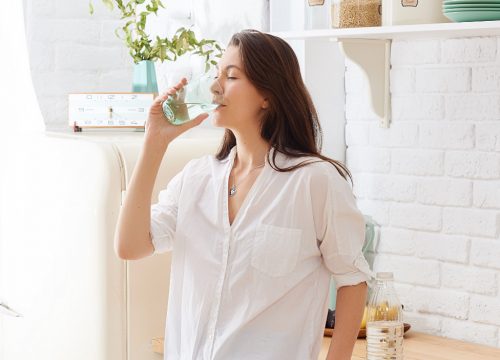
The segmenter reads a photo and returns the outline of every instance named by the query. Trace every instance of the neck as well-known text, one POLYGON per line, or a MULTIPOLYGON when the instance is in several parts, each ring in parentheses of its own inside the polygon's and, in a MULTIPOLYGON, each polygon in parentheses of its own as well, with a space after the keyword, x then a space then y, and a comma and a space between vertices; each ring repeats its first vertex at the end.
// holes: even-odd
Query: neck
POLYGON ((237 152, 235 162, 235 168, 240 171, 249 170, 255 168, 264 164, 266 160, 270 145, 262 139, 258 140, 253 140, 249 141, 244 139, 237 139, 237 143, 236 148, 237 152))

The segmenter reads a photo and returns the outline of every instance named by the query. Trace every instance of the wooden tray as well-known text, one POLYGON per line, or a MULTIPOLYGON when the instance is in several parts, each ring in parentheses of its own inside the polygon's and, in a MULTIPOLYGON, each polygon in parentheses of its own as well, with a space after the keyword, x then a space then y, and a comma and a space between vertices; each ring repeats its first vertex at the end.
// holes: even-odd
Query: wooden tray
MULTIPOLYGON (((324 331, 324 336, 326 336, 331 337, 333 334, 333 329, 329 328, 325 328, 324 331)), ((360 329, 358 334, 358 338, 365 338, 366 336, 366 330, 367 329, 364 328, 360 329)), ((404 323, 404 332, 406 333, 411 327, 411 325, 407 323, 404 323)))

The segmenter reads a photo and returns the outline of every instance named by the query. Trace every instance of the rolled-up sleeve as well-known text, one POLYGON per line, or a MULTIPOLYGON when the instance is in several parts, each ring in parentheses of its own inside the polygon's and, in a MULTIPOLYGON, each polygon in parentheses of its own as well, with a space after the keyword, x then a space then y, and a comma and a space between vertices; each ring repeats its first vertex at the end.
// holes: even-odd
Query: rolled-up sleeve
POLYGON ((364 217, 356 205, 354 196, 348 182, 339 175, 333 166, 329 165, 332 169, 322 173, 313 180, 311 188, 314 218, 318 244, 326 267, 332 273, 337 289, 343 286, 354 285, 370 280, 373 274, 362 252, 365 238, 365 224, 364 217))
POLYGON ((183 171, 181 171, 171 179, 166 188, 159 193, 157 203, 151 205, 151 216, 150 232, 155 254, 163 253, 172 250, 176 229, 179 199, 182 186, 183 171))

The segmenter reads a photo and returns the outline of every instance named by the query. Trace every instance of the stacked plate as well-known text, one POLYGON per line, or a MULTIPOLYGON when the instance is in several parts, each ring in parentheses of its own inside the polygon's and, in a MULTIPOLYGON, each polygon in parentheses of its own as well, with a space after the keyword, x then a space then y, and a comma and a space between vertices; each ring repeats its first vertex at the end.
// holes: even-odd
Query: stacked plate
POLYGON ((500 0, 443 0, 443 15, 455 22, 485 21, 500 20, 500 0))

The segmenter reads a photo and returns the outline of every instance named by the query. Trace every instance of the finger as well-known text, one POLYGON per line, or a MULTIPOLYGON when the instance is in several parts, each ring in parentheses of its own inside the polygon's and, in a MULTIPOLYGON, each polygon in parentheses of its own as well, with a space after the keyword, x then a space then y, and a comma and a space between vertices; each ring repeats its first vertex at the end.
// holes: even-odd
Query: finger
POLYGON ((180 90, 187 84, 187 80, 186 78, 182 78, 176 85, 169 89, 169 91, 173 91, 174 93, 180 90))
POLYGON ((168 93, 168 91, 160 95, 155 98, 153 104, 154 105, 161 103, 167 99, 171 94, 168 93))
POLYGON ((184 76, 178 83, 170 88, 169 89, 168 91, 175 90, 173 91, 177 90, 177 91, 183 88, 187 83, 187 80, 184 76))
POLYGON ((153 105, 158 105, 168 99, 168 97, 173 96, 176 94, 176 90, 172 88, 160 95, 154 100, 153 105))
POLYGON ((187 79, 184 77, 176 85, 170 88, 162 94, 156 97, 154 101, 155 103, 159 103, 165 101, 169 96, 173 96, 187 84, 187 79))

